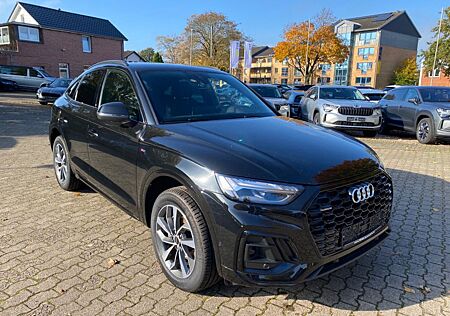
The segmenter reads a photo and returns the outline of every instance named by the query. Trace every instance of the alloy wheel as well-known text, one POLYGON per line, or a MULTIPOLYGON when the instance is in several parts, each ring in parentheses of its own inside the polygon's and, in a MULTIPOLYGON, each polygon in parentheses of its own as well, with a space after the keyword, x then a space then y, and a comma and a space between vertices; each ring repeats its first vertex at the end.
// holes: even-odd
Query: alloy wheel
POLYGON ((66 181, 68 174, 67 157, 64 148, 60 143, 56 144, 54 160, 54 164, 56 173, 57 174, 57 178, 60 183, 64 183, 66 181))
POLYGON ((156 223, 157 247, 160 256, 168 271, 178 278, 184 279, 190 276, 195 266, 196 255, 194 235, 188 220, 184 212, 176 206, 172 205, 165 205, 159 210, 156 223))
POLYGON ((428 136, 430 131, 430 127, 427 121, 422 121, 419 126, 419 128, 418 135, 420 140, 425 140, 428 136))

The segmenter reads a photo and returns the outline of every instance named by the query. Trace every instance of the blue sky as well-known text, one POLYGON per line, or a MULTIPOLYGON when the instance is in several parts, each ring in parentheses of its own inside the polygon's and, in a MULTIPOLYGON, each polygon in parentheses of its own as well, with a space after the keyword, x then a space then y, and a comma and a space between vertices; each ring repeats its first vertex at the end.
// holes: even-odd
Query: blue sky
MULTIPOLYGON (((330 8, 337 18, 346 18, 405 9, 423 37, 419 43, 419 48, 424 48, 431 37, 430 30, 437 22, 441 8, 450 5, 450 0, 377 0, 373 1, 361 0, 324 0, 316 1, 286 0, 282 1, 266 0, 169 0, 147 1, 129 0, 125 1, 99 0, 46 0, 42 1, 26 0, 28 2, 73 12, 105 18, 110 20, 128 39, 125 45, 126 49, 136 50, 156 46, 156 37, 160 35, 175 35, 182 32, 189 16, 209 11, 217 11, 222 13, 239 24, 239 29, 252 38, 257 45, 275 45, 280 39, 284 29, 289 24, 306 20, 313 17, 323 8, 330 8)), ((15 3, 15 0, 0 0, 0 22, 6 21, 15 3)))

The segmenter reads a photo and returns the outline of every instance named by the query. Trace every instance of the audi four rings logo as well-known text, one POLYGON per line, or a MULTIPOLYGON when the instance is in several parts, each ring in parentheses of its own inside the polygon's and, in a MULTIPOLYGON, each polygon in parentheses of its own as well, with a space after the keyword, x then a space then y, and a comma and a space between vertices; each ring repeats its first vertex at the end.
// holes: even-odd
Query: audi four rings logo
POLYGON ((352 197, 352 201, 355 203, 359 203, 367 200, 373 197, 375 193, 375 189, 373 185, 370 183, 366 184, 364 184, 360 186, 351 188, 348 192, 351 197, 352 197))

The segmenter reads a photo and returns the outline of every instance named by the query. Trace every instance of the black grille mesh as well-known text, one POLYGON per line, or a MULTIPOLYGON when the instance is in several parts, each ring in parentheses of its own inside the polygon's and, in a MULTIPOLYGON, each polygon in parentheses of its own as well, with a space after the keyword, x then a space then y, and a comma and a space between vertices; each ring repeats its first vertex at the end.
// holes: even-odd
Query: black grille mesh
POLYGON ((373 113, 373 109, 371 108, 365 108, 347 107, 339 107, 338 112, 341 114, 345 115, 362 116, 371 116, 373 113))
POLYGON ((353 241, 370 233, 380 227, 387 225, 390 216, 392 201, 392 184, 390 179, 386 175, 382 173, 366 180, 350 185, 333 189, 322 191, 315 199, 308 210, 308 220, 314 240, 322 256, 331 255, 341 250, 344 246, 342 239, 342 229, 348 227, 355 227, 355 225, 361 225, 362 229, 358 234, 354 236, 353 241), (365 183, 372 183, 375 189, 375 195, 366 201, 354 204, 348 191, 352 187, 364 184, 365 183))

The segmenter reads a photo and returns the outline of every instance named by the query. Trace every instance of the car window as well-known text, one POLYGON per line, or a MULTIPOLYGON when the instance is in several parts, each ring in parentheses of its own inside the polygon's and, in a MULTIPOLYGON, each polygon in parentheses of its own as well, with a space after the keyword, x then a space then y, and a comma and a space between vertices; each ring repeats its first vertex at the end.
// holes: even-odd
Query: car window
POLYGON ((99 70, 88 73, 84 76, 79 83, 76 95, 76 101, 92 106, 96 106, 96 100, 98 89, 102 81, 104 72, 103 70, 99 70))
POLYGON ((251 117, 275 116, 274 112, 247 87, 233 76, 223 73, 200 71, 188 71, 167 70, 163 71, 144 71, 139 74, 160 123, 167 123, 240 118, 251 117))
POLYGON ((67 94, 71 99, 75 99, 77 90, 78 83, 79 83, 81 79, 79 79, 70 84, 70 85, 67 90, 67 94))
POLYGON ((364 96, 368 97, 370 101, 378 101, 382 99, 383 98, 385 94, 383 93, 366 93, 368 94, 364 94, 364 96))
POLYGON ((352 88, 340 87, 338 88, 321 88, 320 91, 320 99, 335 99, 356 100, 365 100, 364 96, 363 96, 359 90, 352 88))
POLYGON ((26 67, 16 66, 2 66, 4 67, 0 67, 0 73, 8 75, 14 75, 23 76, 27 76, 27 69, 26 67))
POLYGON ((417 89, 408 89, 405 97, 405 100, 415 99, 419 99, 419 96, 416 90, 417 89))
POLYGON ((405 100, 405 96, 407 91, 407 89, 395 89, 391 91, 392 95, 392 100, 399 101, 403 101, 405 100))
POLYGON ((303 96, 301 95, 296 95, 294 101, 294 103, 300 103, 301 100, 303 96))
POLYGON ((121 102, 125 104, 128 110, 131 119, 137 121, 141 119, 140 109, 138 99, 129 78, 126 74, 121 71, 112 70, 108 74, 106 78, 103 90, 100 104, 108 103, 113 102, 121 102))
POLYGON ((432 87, 428 88, 422 88, 420 89, 420 93, 424 102, 450 102, 450 88, 446 87, 441 87, 437 88, 432 87))
POLYGON ((278 88, 273 86, 265 86, 262 85, 258 86, 251 86, 252 90, 253 89, 259 94, 263 97, 268 98, 282 98, 282 96, 278 88))
POLYGON ((31 77, 38 78, 42 78, 43 76, 39 74, 39 72, 34 69, 29 69, 29 76, 31 77))

